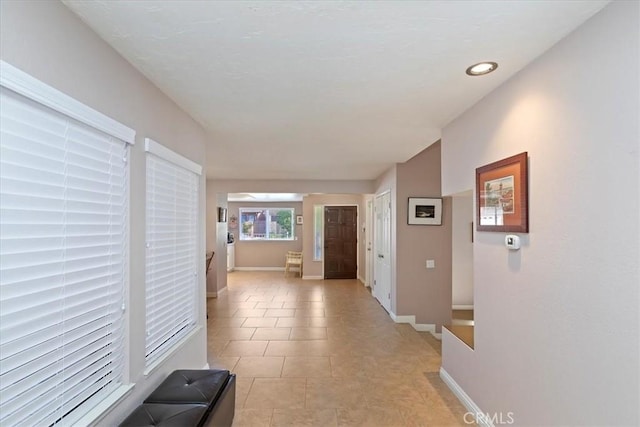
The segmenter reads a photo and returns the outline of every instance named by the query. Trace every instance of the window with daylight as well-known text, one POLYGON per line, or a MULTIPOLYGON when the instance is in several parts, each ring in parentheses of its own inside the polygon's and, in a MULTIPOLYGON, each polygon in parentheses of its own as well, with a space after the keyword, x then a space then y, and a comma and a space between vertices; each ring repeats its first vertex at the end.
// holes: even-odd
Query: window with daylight
POLYGON ((240 218, 240 240, 293 240, 294 236, 293 232, 294 228, 294 208, 239 208, 240 218))
POLYGON ((144 146, 147 152, 146 165, 146 346, 146 363, 148 367, 173 348, 191 331, 195 329, 197 316, 199 225, 199 181, 202 167, 151 140, 147 139, 144 146))
POLYGON ((322 205, 314 205, 314 261, 322 261, 323 236, 323 232, 324 206, 322 205))
POLYGON ((128 143, 134 143, 135 132, 31 77, 1 61, 0 90, 0 302, 0 426, 70 425, 77 422, 99 403, 123 390, 125 343, 125 295, 128 284, 128 143))

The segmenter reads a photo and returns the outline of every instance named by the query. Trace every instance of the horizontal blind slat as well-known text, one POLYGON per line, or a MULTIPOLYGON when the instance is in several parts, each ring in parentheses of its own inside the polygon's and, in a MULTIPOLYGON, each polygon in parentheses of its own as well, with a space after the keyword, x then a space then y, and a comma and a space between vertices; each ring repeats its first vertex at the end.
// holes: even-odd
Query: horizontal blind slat
POLYGON ((30 358, 28 353, 21 353, 20 356, 29 358, 26 363, 8 371, 1 377, 4 384, 10 384, 2 390, 16 396, 38 385, 40 378, 46 378, 50 373, 63 377, 71 375, 75 375, 82 371, 82 365, 72 366, 79 362, 90 364, 112 353, 114 346, 110 345, 111 323, 108 319, 103 319, 100 323, 96 322, 69 335, 69 338, 61 336, 54 340, 47 341, 47 346, 39 348, 43 353, 39 358, 30 358), (59 366, 58 373, 54 366, 59 366), (61 359, 65 363, 59 363, 61 359))
POLYGON ((198 191, 198 178, 196 174, 177 165, 147 153, 147 254, 146 259, 147 271, 146 275, 147 339, 146 344, 147 364, 157 359, 191 329, 195 323, 195 291, 198 285, 195 274, 197 258, 197 229, 198 191))
POLYGON ((0 425, 49 425, 68 415, 74 420, 121 382, 124 323, 121 308, 124 296, 127 266, 128 166, 126 161, 128 144, 2 87, 0 98, 0 196, 2 200, 0 211, 0 393, 0 425))

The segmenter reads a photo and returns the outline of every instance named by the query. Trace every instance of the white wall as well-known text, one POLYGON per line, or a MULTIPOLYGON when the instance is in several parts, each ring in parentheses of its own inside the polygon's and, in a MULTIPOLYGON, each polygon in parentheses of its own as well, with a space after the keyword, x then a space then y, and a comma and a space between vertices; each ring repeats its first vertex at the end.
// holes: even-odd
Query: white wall
POLYGON ((477 232, 474 246, 475 330, 475 351, 470 352, 446 335, 443 344, 443 367, 485 412, 512 412, 516 425, 639 425, 639 252, 639 83, 640 41, 639 2, 614 2, 450 124, 443 131, 443 194, 453 194, 474 187, 474 168, 523 151, 529 151, 530 234, 523 234, 523 249, 510 253, 503 245, 504 233, 477 232))
POLYGON ((473 306, 473 250, 471 224, 474 220, 473 203, 473 196, 471 190, 466 193, 452 197, 452 221, 453 225, 452 234, 452 304, 454 308, 460 306, 473 306))
POLYGON ((4 1, 0 1, 0 55, 3 60, 137 131, 136 143, 131 149, 130 192, 130 237, 129 369, 130 382, 136 383, 133 391, 101 421, 101 425, 117 425, 171 371, 178 368, 202 368, 206 363, 206 341, 204 260, 205 178, 201 178, 200 219, 203 225, 200 245, 201 253, 200 332, 187 341, 181 350, 148 376, 143 375, 145 364, 145 303, 144 293, 145 271, 145 166, 144 137, 150 137, 197 163, 202 163, 205 155, 205 134, 202 128, 198 125, 58 1, 4 1))

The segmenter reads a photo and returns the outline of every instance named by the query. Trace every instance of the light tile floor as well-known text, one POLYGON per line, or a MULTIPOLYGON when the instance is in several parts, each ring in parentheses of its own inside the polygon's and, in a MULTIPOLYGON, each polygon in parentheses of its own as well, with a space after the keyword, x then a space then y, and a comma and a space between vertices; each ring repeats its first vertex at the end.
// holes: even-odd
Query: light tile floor
POLYGON ((237 374, 236 410, 234 427, 255 426, 368 426, 464 426, 464 408, 439 377, 440 360, 440 342, 427 333, 417 332, 410 325, 394 323, 365 287, 357 280, 302 280, 298 278, 285 278, 281 272, 234 272, 228 275, 228 290, 217 298, 208 299, 208 361, 211 367, 229 369, 237 374))

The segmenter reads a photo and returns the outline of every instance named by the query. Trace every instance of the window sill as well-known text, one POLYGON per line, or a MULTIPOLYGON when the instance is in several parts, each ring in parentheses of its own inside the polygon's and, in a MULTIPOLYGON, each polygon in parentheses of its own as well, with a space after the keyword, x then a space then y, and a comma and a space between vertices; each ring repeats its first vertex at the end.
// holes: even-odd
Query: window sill
POLYGON ((198 333, 203 329, 202 326, 197 326, 192 330, 183 338, 156 360, 149 364, 146 368, 143 373, 146 377, 150 375, 160 366, 170 358, 190 340, 198 333))
POLYGON ((94 425, 99 425, 102 418, 127 396, 128 396, 136 384, 132 383, 130 384, 119 386, 116 390, 99 403, 87 413, 71 425, 75 427, 94 425))

